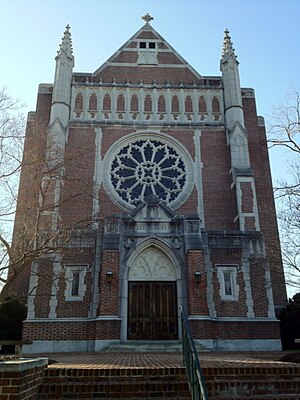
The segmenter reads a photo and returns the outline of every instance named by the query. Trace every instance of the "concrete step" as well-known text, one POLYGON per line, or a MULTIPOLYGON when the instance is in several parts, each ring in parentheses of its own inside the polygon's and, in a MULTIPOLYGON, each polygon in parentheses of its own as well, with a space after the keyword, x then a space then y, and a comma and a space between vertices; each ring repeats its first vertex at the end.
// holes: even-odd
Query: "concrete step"
MULTIPOLYGON (((169 352, 182 352, 182 342, 178 340, 172 341, 128 341, 124 342, 112 343, 106 348, 101 351, 110 352, 169 352)), ((200 345, 196 345, 196 349, 198 352, 207 351, 211 351, 200 345)))
POLYGON ((182 345, 181 341, 154 341, 156 342, 150 341, 125 341, 127 342, 114 343, 110 344, 105 350, 107 352, 182 352, 182 345))

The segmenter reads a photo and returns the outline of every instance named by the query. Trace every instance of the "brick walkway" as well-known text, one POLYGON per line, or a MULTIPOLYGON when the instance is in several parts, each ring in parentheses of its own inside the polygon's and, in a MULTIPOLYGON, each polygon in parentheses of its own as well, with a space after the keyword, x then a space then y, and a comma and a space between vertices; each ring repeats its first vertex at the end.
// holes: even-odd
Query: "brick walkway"
MULTIPOLYGON (((48 357, 50 361, 56 361, 48 366, 51 368, 90 368, 109 369, 122 368, 175 368, 182 367, 182 353, 158 353, 145 352, 141 353, 121 352, 99 352, 97 353, 62 353, 40 354, 38 356, 48 357)), ((289 363, 277 361, 287 352, 249 352, 245 353, 235 352, 201 352, 199 355, 202 368, 257 367, 271 367, 290 366, 294 367, 300 364, 289 363)))

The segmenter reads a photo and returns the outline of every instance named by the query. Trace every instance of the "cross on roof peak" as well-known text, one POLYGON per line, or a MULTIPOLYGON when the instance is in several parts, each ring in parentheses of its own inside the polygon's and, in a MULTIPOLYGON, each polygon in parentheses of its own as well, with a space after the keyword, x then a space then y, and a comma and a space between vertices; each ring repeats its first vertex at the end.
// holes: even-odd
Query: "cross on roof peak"
POLYGON ((149 24, 150 22, 150 21, 154 19, 148 12, 147 14, 141 17, 145 22, 145 24, 149 24))

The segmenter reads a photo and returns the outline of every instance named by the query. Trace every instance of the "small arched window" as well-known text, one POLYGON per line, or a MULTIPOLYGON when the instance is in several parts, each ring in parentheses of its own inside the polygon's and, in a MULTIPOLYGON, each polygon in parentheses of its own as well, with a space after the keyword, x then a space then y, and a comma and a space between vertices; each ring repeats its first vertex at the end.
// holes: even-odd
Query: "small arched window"
POLYGON ((78 110, 82 110, 83 108, 83 97, 81 93, 79 93, 76 95, 75 102, 75 109, 78 110))
POLYGON ((175 96, 173 96, 172 101, 172 105, 171 103, 172 109, 172 113, 179 113, 179 103, 178 98, 175 94, 175 96))
POLYGON ((136 94, 133 94, 131 98, 131 111, 133 112, 137 112, 138 110, 138 98, 136 94))
POLYGON ((206 113, 207 111, 207 107, 206 102, 204 96, 200 96, 198 105, 199 109, 199 112, 202 113, 206 113))
POLYGON ((111 98, 109 94, 105 94, 103 101, 103 110, 108 111, 112 110, 111 109, 111 98))
POLYGON ((89 102, 89 110, 92 111, 96 111, 97 109, 97 97, 95 93, 93 93, 90 95, 89 102))
POLYGON ((188 113, 192 113, 193 111, 193 107, 192 100, 190 96, 187 96, 185 99, 185 112, 188 113))
POLYGON ((160 95, 158 99, 158 112, 166 112, 166 106, 165 97, 162 95, 160 95))
POLYGON ((220 101, 218 97, 214 96, 212 100, 212 112, 215 113, 220 113, 220 101))
POLYGON ((144 111, 147 112, 152 112, 152 100, 150 95, 146 95, 144 102, 144 111))
POLYGON ((117 99, 117 111, 120 112, 124 112, 125 110, 125 99, 123 95, 124 94, 120 94, 117 99))

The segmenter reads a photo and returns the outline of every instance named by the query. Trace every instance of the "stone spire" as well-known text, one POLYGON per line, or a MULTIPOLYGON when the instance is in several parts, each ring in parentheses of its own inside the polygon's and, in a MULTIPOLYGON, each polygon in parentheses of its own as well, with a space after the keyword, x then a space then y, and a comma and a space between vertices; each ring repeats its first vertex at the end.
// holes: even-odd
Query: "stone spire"
POLYGON ((231 149, 232 167, 235 168, 245 168, 249 167, 248 140, 245 126, 241 91, 239 75, 239 66, 228 30, 226 28, 224 37, 221 63, 221 67, 223 83, 223 87, 225 119, 226 126, 228 130, 231 149))
POLYGON ((234 49, 228 29, 227 28, 224 32, 223 48, 222 55, 222 62, 223 62, 230 57, 233 57, 237 62, 237 57, 235 54, 235 49, 234 49))
POLYGON ((73 52, 71 35, 69 23, 66 27, 66 29, 62 38, 62 42, 60 45, 57 56, 59 57, 63 52, 70 58, 73 58, 73 52))
POLYGON ((56 65, 52 99, 52 104, 50 122, 51 126, 57 118, 64 128, 67 126, 69 118, 71 97, 71 87, 72 73, 74 65, 74 60, 70 30, 70 26, 67 24, 56 58, 56 65))
POLYGON ((240 231, 251 230, 259 230, 259 219, 257 209, 255 189, 255 183, 250 164, 248 137, 244 120, 244 116, 239 73, 239 66, 228 30, 226 29, 224 35, 222 57, 220 65, 222 73, 223 87, 225 121, 228 135, 227 138, 230 150, 232 178, 235 189, 237 209, 237 214, 235 219, 239 224, 240 231), (244 203, 248 199, 251 198, 249 202, 250 207, 244 203), (251 219, 252 226, 248 225, 251 219))
POLYGON ((222 72, 223 84, 224 92, 225 114, 225 119, 228 130, 231 131, 234 126, 237 122, 245 129, 242 105, 241 89, 240 85, 239 72, 239 64, 236 57, 229 32, 226 28, 224 35, 222 57, 220 65, 220 68, 222 72))

